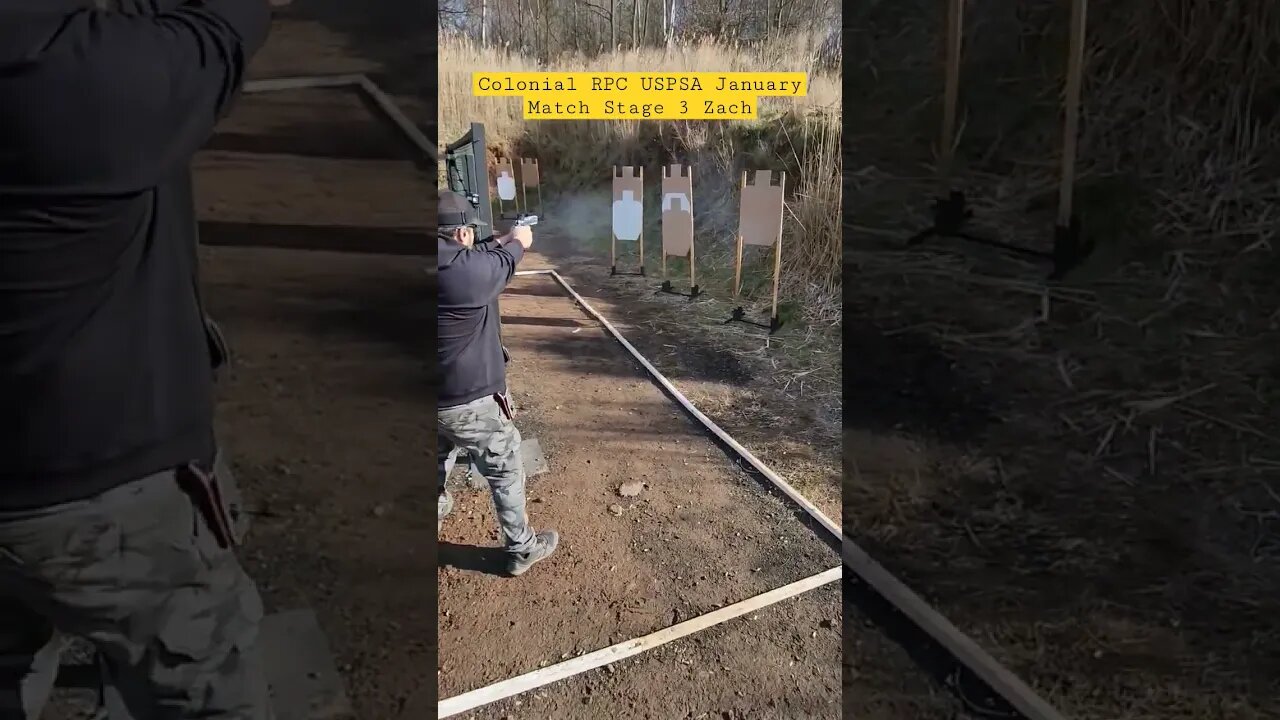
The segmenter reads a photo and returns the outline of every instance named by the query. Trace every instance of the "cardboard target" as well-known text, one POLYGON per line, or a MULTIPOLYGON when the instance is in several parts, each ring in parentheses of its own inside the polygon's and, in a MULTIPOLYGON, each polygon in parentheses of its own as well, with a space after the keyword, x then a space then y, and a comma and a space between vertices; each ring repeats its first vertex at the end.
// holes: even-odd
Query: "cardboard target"
POLYGON ((518 210, 516 187, 516 180, 514 166, 510 158, 496 158, 495 163, 495 182, 500 210, 505 202, 510 201, 516 202, 518 210))
POLYGON ((690 167, 677 164, 664 167, 661 182, 661 193, 662 246, 664 255, 688 256, 693 246, 692 171, 690 167))
POLYGON ((748 171, 743 171, 740 188, 740 225, 737 237, 733 295, 736 299, 740 291, 744 245, 772 246, 774 250, 774 261, 772 291, 772 321, 775 327, 778 320, 778 313, 782 243, 782 219, 784 207, 785 172, 778 172, 778 181, 775 186, 771 181, 774 174, 770 171, 755 171, 752 175, 753 182, 748 185, 748 171))
POLYGON ((753 175, 754 183, 743 185, 740 202, 740 234, 745 245, 772 246, 777 242, 780 236, 782 221, 785 173, 779 173, 778 185, 771 184, 773 172, 765 170, 756 170, 753 175))
POLYGON ((535 158, 520 158, 520 176, 522 184, 525 188, 540 187, 540 178, 538 160, 535 158))
POLYGON ((612 221, 611 264, 613 274, 616 274, 616 244, 618 240, 638 242, 638 249, 640 269, 639 274, 644 275, 643 216, 643 168, 630 166, 615 167, 613 174, 611 215, 612 221))
POLYGON ((694 231, 692 197, 692 167, 674 164, 664 167, 661 182, 661 225, 662 231, 661 272, 664 279, 663 290, 671 292, 671 285, 667 280, 666 259, 668 255, 685 257, 689 264, 689 280, 692 297, 699 293, 696 278, 694 244, 694 231))

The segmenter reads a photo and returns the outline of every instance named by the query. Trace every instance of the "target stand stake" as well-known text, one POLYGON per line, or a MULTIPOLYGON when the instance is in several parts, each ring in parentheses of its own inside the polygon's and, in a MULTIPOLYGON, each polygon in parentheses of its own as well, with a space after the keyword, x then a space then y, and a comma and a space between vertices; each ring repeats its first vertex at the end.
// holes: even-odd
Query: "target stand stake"
POLYGON ((1049 279, 1053 281, 1061 280, 1090 256, 1094 248, 1094 243, 1082 239, 1081 223, 1078 216, 1073 214, 1067 226, 1059 225, 1055 226, 1054 239, 1054 247, 1052 255, 1053 269, 1049 279))
POLYGON ((964 227, 973 216, 973 211, 967 207, 964 193, 960 191, 951 191, 948 198, 939 198, 935 200, 933 207, 933 226, 917 234, 908 240, 907 244, 913 246, 921 244, 926 240, 932 237, 962 237, 964 233, 964 227))
POLYGON ((729 319, 723 322, 726 324, 733 322, 739 322, 768 330, 771 336, 784 324, 778 315, 772 316, 768 324, 755 322, 746 319, 746 313, 743 307, 739 306, 734 308, 729 319))

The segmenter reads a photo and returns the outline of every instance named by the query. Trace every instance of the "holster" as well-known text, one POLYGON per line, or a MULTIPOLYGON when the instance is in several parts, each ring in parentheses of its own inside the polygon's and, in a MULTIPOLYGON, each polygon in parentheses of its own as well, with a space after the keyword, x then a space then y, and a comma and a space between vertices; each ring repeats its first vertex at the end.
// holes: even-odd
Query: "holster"
POLYGON ((220 328, 210 316, 204 314, 203 321, 205 334, 212 368, 216 371, 221 369, 230 363, 231 357, 229 346, 220 328))
POLYGON ((514 416, 515 410, 514 405, 509 395, 504 393, 495 393, 493 397, 502 412, 509 421, 514 421, 514 416))
POLYGON ((206 469, 199 463, 191 462, 178 469, 177 478, 182 488, 191 498, 212 533, 220 549, 238 548, 242 543, 247 530, 247 517, 237 485, 223 457, 220 452, 215 458, 212 469, 206 469))

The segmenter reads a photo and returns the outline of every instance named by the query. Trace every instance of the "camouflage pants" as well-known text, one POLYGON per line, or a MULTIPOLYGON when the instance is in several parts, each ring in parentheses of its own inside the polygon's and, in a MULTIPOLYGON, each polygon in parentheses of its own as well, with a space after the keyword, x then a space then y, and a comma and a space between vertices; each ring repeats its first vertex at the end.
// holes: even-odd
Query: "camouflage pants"
POLYGON ((520 454, 521 435, 498 396, 490 396, 463 405, 437 409, 438 502, 438 522, 443 520, 452 507, 452 499, 447 491, 445 482, 458 454, 465 453, 470 459, 475 470, 487 480, 506 549, 512 553, 527 553, 535 547, 536 537, 527 519, 524 469, 520 454))
MULTIPOLYGON (((270 720, 269 693, 255 644, 263 607, 255 585, 242 570, 232 548, 220 546, 193 500, 179 485, 177 472, 164 472, 116 488, 90 499, 33 511, 0 512, 0 720, 36 720, 57 674, 62 633, 87 638, 97 650, 103 683, 103 704, 111 720, 270 720)), ((228 500, 238 495, 230 473, 220 472, 219 489, 228 500)))

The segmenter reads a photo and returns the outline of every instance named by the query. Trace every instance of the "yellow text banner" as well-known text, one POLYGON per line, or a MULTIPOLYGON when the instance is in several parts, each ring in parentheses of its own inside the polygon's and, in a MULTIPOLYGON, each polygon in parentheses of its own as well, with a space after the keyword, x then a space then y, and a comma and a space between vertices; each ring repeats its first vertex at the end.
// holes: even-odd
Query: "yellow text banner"
POLYGON ((753 119, 757 118, 760 97, 801 97, 807 94, 807 74, 798 72, 755 73, 721 72, 668 73, 636 72, 506 73, 502 72, 475 72, 471 78, 475 96, 520 96, 523 115, 527 119, 633 120, 640 119, 675 120, 712 120, 753 119))

